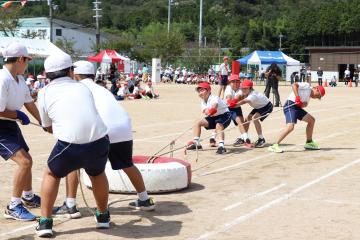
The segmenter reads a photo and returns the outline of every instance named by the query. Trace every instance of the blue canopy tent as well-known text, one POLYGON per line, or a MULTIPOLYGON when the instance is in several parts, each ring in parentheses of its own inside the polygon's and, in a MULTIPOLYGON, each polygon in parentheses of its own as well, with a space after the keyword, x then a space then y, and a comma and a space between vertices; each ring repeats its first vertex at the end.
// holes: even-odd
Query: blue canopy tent
POLYGON ((286 65, 286 78, 289 82, 290 78, 290 74, 295 71, 299 71, 300 67, 300 62, 288 56, 282 52, 280 51, 255 51, 244 57, 237 60, 240 64, 245 65, 260 65, 259 69, 260 67, 261 69, 261 65, 270 65, 271 63, 275 63, 281 65, 286 65))

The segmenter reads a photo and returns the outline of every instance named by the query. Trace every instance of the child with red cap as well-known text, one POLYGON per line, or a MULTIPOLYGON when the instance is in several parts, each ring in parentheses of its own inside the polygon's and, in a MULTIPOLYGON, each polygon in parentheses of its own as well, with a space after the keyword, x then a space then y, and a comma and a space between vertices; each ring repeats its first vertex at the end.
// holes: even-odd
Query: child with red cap
POLYGON ((293 92, 289 96, 284 106, 284 112, 286 120, 286 128, 281 132, 279 137, 276 143, 269 147, 268 150, 273 152, 280 153, 284 151, 278 146, 281 142, 289 133, 293 131, 294 127, 298 120, 307 122, 306 133, 306 142, 304 146, 305 149, 314 150, 320 150, 319 145, 312 140, 313 129, 315 122, 315 118, 303 109, 307 106, 311 98, 315 98, 320 99, 325 95, 325 91, 324 87, 320 85, 315 87, 311 87, 309 83, 303 83, 293 83, 292 88, 293 92))
POLYGON ((238 102, 236 106, 242 105, 248 103, 253 109, 247 117, 246 119, 248 122, 244 126, 247 133, 250 123, 250 121, 254 121, 254 124, 258 135, 258 139, 255 143, 255 148, 260 148, 265 146, 266 142, 262 134, 262 129, 260 121, 264 121, 269 114, 273 111, 273 106, 269 99, 263 94, 255 91, 253 88, 253 83, 251 80, 245 79, 242 84, 241 88, 243 95, 244 99, 238 102))
POLYGON ((239 96, 242 96, 242 91, 240 87, 240 79, 238 74, 232 74, 229 78, 229 85, 226 87, 224 95, 224 99, 226 100, 227 104, 232 115, 232 119, 235 125, 238 126, 241 134, 242 135, 238 138, 237 138, 233 145, 234 146, 238 146, 242 144, 246 147, 248 148, 252 148, 253 146, 248 136, 248 134, 245 128, 244 127, 244 119, 241 107, 237 105, 239 96))
POLYGON ((194 136, 193 141, 188 142, 187 150, 203 149, 200 144, 201 126, 208 130, 214 128, 219 140, 219 145, 216 154, 222 154, 226 152, 224 145, 224 134, 223 130, 228 127, 231 121, 231 114, 226 104, 217 96, 211 94, 211 88, 209 82, 202 82, 198 84, 196 90, 200 98, 202 99, 201 104, 201 108, 206 117, 195 124, 194 131, 194 136))
POLYGON ((152 85, 152 81, 148 81, 146 86, 145 89, 145 95, 151 99, 156 98, 160 97, 159 96, 159 95, 155 93, 154 88, 152 85))

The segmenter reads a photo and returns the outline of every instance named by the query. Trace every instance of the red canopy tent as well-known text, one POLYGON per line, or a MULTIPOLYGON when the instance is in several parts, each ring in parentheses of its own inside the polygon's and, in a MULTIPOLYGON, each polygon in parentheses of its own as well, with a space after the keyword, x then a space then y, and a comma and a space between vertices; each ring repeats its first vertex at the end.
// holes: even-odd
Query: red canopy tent
POLYGON ((129 60, 131 60, 119 54, 114 50, 104 50, 95 56, 91 56, 87 58, 89 62, 90 61, 96 62, 111 63, 118 63, 118 70, 123 72, 124 70, 124 61, 129 60))

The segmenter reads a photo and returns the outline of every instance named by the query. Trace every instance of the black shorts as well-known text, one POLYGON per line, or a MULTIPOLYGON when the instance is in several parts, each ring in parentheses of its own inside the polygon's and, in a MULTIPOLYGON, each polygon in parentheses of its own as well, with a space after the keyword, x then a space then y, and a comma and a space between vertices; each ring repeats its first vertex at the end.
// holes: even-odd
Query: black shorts
POLYGON ((109 151, 109 155, 108 157, 111 164, 113 170, 118 170, 131 167, 134 166, 132 158, 133 146, 133 140, 128 141, 120 142, 110 144, 109 151))
POLYGON ((270 101, 267 105, 259 109, 253 109, 250 113, 249 115, 253 115, 257 113, 259 113, 262 117, 261 116, 260 121, 264 121, 267 117, 273 110, 273 105, 270 101))
POLYGON ((209 124, 207 128, 206 126, 205 129, 209 130, 210 129, 214 129, 216 128, 216 124, 222 124, 225 130, 228 127, 231 122, 232 116, 230 112, 224 112, 226 113, 217 116, 211 117, 206 117, 205 119, 208 123, 209 124))
POLYGON ((292 123, 296 124, 297 122, 297 120, 302 120, 304 116, 308 114, 305 110, 296 105, 295 106, 293 101, 287 100, 284 105, 283 109, 285 116, 287 125, 288 123, 292 123))
POLYGON ((228 75, 221 75, 220 85, 225 86, 229 85, 228 84, 228 75))
POLYGON ((73 144, 58 140, 53 149, 49 157, 48 162, 48 167, 56 177, 60 178, 64 177, 73 171, 82 168, 84 168, 86 172, 89 176, 96 176, 100 174, 105 170, 105 166, 108 158, 109 146, 110 142, 108 136, 106 136, 93 142, 84 144, 73 144))
POLYGON ((3 120, 0 120, 0 154, 6 161, 18 151, 21 149, 23 149, 28 152, 29 148, 26 143, 24 139, 21 131, 16 122, 3 120))
POLYGON ((233 122, 236 126, 238 125, 236 121, 237 116, 238 117, 242 117, 243 115, 241 107, 237 107, 239 108, 229 108, 233 122))

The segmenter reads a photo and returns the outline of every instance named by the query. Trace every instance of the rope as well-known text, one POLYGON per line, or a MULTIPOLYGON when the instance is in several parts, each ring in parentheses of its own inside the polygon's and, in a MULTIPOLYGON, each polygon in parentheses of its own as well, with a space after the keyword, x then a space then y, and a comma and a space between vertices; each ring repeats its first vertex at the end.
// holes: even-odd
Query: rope
MULTIPOLYGON (((279 111, 287 109, 297 104, 295 103, 292 104, 284 108, 280 108, 277 110, 273 111, 273 112, 262 115, 260 117, 256 118, 246 121, 240 125, 244 125, 252 122, 267 116, 273 113, 279 112, 279 111)), ((168 154, 182 149, 187 147, 187 145, 185 145, 178 148, 173 149, 167 152, 160 154, 159 154, 163 149, 164 151, 165 147, 149 158, 150 159, 155 159, 168 154)), ((232 129, 237 127, 239 126, 234 126, 223 130, 217 133, 220 133, 231 130, 232 129)), ((201 142, 204 140, 211 138, 211 134, 210 136, 200 139, 199 142, 201 142)), ((196 163, 198 160, 198 148, 196 148, 196 155, 197 153, 196 159, 196 163)), ((185 153, 186 155, 186 151, 185 149, 185 153)), ((194 126, 190 127, 193 128, 194 126)), ((168 143, 167 147, 169 145, 168 143)))
POLYGON ((96 216, 95 213, 95 212, 90 206, 87 201, 84 193, 83 186, 81 182, 80 175, 80 169, 79 169, 76 171, 78 180, 80 186, 81 194, 87 210, 88 210, 89 213, 95 216, 96 216))
MULTIPOLYGON (((0 117, 0 120, 4 120, 16 122, 20 123, 22 122, 18 119, 13 119, 4 117, 0 117)), ((43 128, 42 127, 41 125, 36 123, 31 122, 28 124, 33 125, 39 127, 43 128)))

